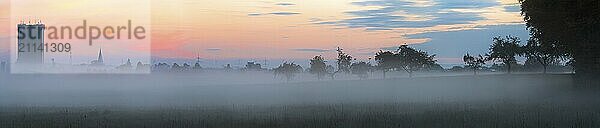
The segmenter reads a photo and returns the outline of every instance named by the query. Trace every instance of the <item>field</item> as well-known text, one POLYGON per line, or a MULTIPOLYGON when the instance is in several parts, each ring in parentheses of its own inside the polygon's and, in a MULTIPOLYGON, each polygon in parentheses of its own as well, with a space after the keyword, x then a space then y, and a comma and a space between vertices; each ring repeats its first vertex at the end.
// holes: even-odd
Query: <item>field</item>
POLYGON ((543 75, 523 74, 517 75, 447 76, 358 80, 347 79, 318 81, 307 78, 289 82, 274 79, 269 74, 203 75, 199 76, 184 74, 146 75, 11 75, 2 78, 0 89, 0 127, 107 127, 111 128, 150 127, 162 128, 179 127, 204 127, 259 128, 276 127, 280 128, 333 127, 445 127, 594 127, 600 127, 600 95, 594 91, 575 90, 571 88, 572 79, 570 75, 543 75))
POLYGON ((209 127, 254 128, 279 127, 295 128, 320 127, 360 128, 369 127, 495 127, 503 128, 508 127, 574 127, 591 128, 600 126, 600 110, 597 104, 559 105, 549 104, 522 104, 502 103, 482 104, 416 103, 403 103, 399 104, 341 104, 319 105, 294 105, 263 107, 244 105, 191 107, 161 108, 81 107, 38 107, 0 108, 0 124, 4 127, 55 127, 59 128, 66 127, 120 127, 124 128, 139 127, 169 128, 174 127, 209 127))

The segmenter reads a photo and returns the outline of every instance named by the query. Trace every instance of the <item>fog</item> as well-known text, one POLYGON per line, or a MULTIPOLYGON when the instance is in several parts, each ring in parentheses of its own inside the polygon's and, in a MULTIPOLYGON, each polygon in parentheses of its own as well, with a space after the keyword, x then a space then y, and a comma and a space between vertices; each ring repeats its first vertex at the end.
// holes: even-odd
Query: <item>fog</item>
POLYGON ((476 76, 456 73, 418 74, 414 78, 409 78, 403 74, 390 74, 388 79, 382 79, 379 73, 374 73, 370 79, 362 80, 351 75, 339 75, 333 80, 327 78, 320 80, 309 74, 300 74, 294 79, 290 81, 274 77, 272 73, 266 72, 203 72, 201 73, 156 73, 141 75, 107 74, 92 75, 72 74, 61 75, 27 74, 0 75, 0 106, 140 106, 144 107, 157 106, 185 106, 236 105, 280 105, 303 104, 350 104, 391 103, 483 103, 506 102, 525 103, 569 101, 564 95, 571 90, 572 79, 570 75, 544 75, 522 74, 507 75, 499 74, 487 74, 476 76))

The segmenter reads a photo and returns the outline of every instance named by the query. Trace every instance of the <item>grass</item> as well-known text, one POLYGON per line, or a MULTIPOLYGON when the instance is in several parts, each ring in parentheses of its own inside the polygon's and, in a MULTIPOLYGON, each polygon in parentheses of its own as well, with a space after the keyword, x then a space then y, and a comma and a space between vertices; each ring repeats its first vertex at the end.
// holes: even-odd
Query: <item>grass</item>
POLYGON ((436 77, 396 78, 381 80, 342 80, 240 85, 232 86, 212 85, 208 84, 199 86, 199 82, 189 82, 190 76, 181 76, 158 79, 132 81, 141 78, 152 78, 164 76, 133 76, 109 77, 85 76, 77 77, 78 81, 59 81, 73 76, 36 76, 34 80, 28 76, 10 76, 17 79, 5 79, 8 86, 0 86, 0 128, 163 128, 372 128, 427 127, 450 128, 456 127, 495 128, 531 127, 550 128, 600 128, 600 93, 594 91, 571 90, 571 75, 540 75, 520 74, 511 75, 456 76, 436 77), (157 103, 146 105, 140 103, 157 103), (98 104, 108 106, 94 106, 98 104), (23 106, 19 104, 32 104, 23 106))
POLYGON ((75 127, 98 128, 131 128, 135 127, 156 128, 286 128, 372 128, 379 127, 383 128, 398 127, 438 127, 442 128, 455 127, 478 127, 493 128, 526 127, 560 128, 573 127, 589 128, 600 127, 600 111, 598 103, 562 104, 543 103, 539 104, 521 104, 506 102, 500 103, 481 103, 477 104, 461 103, 406 103, 384 104, 336 104, 320 105, 316 104, 308 105, 257 106, 251 105, 211 106, 146 108, 122 107, 0 107, 0 127, 28 128, 32 127, 55 128, 75 127))

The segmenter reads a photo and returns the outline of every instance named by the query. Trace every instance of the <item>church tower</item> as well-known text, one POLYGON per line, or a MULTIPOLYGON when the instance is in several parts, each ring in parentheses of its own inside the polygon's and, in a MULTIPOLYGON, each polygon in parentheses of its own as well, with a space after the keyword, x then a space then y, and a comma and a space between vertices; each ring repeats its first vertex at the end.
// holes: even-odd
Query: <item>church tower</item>
POLYGON ((97 61, 99 64, 104 64, 102 52, 102 50, 100 47, 99 55, 97 61))
POLYGON ((98 55, 98 59, 97 60, 93 60, 91 63, 91 65, 96 66, 102 66, 106 65, 104 63, 102 52, 102 50, 101 48, 98 55))

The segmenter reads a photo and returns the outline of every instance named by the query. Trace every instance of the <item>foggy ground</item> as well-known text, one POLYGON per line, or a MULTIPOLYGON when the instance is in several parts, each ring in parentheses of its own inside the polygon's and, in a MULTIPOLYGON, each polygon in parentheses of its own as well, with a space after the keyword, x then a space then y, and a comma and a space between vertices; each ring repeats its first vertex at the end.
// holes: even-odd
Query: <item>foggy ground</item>
POLYGON ((345 128, 384 127, 575 127, 600 127, 600 109, 599 94, 594 91, 577 91, 571 88, 573 82, 570 74, 558 74, 544 75, 527 73, 508 75, 489 73, 479 76, 473 76, 468 73, 452 74, 420 74, 415 78, 408 78, 400 74, 391 73, 392 78, 383 80, 379 77, 363 80, 350 76, 339 76, 334 80, 319 80, 309 75, 302 75, 292 81, 274 79, 271 73, 203 73, 199 74, 171 73, 142 75, 3 75, 0 79, 0 127, 71 127, 112 128, 151 127, 158 128, 191 127, 263 128, 278 127, 302 128, 341 127, 345 128))
POLYGON ((368 80, 359 80, 355 77, 342 75, 333 80, 327 78, 319 80, 307 74, 291 81, 287 81, 280 79, 274 79, 271 73, 202 73, 198 74, 172 73, 136 75, 4 75, 0 80, 0 106, 93 106, 97 105, 136 106, 168 106, 244 104, 255 105, 302 104, 359 103, 444 102, 489 102, 504 101, 527 102, 538 102, 546 100, 563 100, 561 96, 570 92, 572 80, 570 75, 535 75, 529 74, 503 75, 499 74, 475 76, 462 74, 455 76, 443 76, 424 76, 413 78, 401 77, 385 79, 385 80, 375 77, 368 80))

